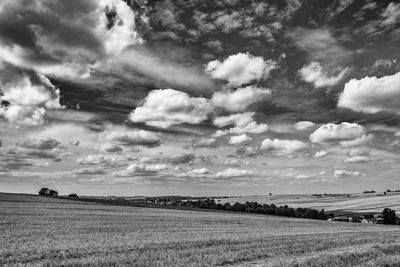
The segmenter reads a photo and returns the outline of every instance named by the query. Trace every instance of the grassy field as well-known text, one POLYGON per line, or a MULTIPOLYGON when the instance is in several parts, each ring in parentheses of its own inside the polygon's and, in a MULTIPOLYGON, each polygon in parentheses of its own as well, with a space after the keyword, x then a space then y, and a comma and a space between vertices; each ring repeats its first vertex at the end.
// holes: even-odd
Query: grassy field
POLYGON ((207 212, 111 206, 25 195, 0 194, 0 265, 11 266, 27 265, 32 266, 82 265, 91 266, 127 265, 134 266, 316 266, 400 266, 400 226, 370 225, 320 221, 248 214, 207 212))
POLYGON ((336 213, 347 213, 351 214, 356 213, 380 213, 385 208, 390 208, 400 212, 400 193, 390 193, 386 196, 375 194, 352 194, 348 196, 324 196, 318 197, 310 195, 294 195, 250 196, 225 198, 219 199, 222 204, 227 202, 232 203, 238 202, 243 203, 247 201, 254 201, 263 204, 287 205, 294 208, 299 207, 305 208, 322 209, 336 213))

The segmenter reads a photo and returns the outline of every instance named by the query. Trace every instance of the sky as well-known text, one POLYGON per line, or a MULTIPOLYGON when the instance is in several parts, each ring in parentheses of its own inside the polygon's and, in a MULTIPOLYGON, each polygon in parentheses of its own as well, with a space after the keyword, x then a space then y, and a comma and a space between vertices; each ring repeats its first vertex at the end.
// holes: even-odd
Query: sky
POLYGON ((400 3, 388 0, 269 0, 222 0, 218 1, 190 0, 76 0, 62 1, 0 0, 0 192, 36 193, 41 187, 55 188, 61 194, 130 196, 185 195, 195 196, 322 193, 348 193, 372 190, 400 189, 400 57, 399 53, 400 29, 400 3))

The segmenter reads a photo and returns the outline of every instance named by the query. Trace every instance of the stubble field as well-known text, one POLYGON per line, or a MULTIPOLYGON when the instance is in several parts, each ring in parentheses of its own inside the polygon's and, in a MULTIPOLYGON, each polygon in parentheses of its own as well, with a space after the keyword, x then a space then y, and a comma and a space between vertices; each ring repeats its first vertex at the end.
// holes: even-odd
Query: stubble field
POLYGON ((369 225, 351 223, 329 222, 250 214, 223 213, 127 207, 111 206, 25 195, 0 194, 0 265, 13 266, 53 266, 62 265, 107 266, 111 265, 148 266, 286 266, 294 265, 315 266, 400 266, 400 230, 399 226, 369 225))

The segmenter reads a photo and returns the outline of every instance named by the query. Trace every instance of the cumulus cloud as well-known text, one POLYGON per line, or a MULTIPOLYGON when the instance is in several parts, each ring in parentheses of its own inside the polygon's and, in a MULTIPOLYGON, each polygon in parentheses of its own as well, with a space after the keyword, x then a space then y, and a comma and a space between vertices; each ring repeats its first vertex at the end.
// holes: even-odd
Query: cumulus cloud
POLYGON ((168 170, 168 166, 165 164, 133 164, 129 166, 125 170, 115 173, 116 176, 123 177, 127 177, 135 175, 141 176, 154 175, 162 171, 168 170))
POLYGON ((229 144, 236 145, 244 145, 250 143, 250 142, 252 139, 252 138, 245 134, 243 134, 239 135, 230 137, 229 142, 229 144))
POLYGON ((214 93, 211 99, 211 102, 214 106, 219 107, 231 112, 236 112, 245 111, 247 107, 253 104, 269 98, 271 94, 270 90, 264 88, 260 88, 255 86, 249 86, 237 89, 236 91, 218 92, 214 93))
POLYGON ((307 130, 315 126, 315 123, 308 121, 299 121, 294 124, 295 129, 299 131, 302 131, 307 130))
POLYGON ((325 157, 328 153, 328 152, 324 150, 319 150, 321 151, 317 151, 314 156, 314 157, 318 158, 325 157))
POLYGON ((0 107, 0 117, 14 124, 33 125, 42 124, 45 119, 47 109, 59 109, 63 107, 60 104, 60 94, 59 89, 54 86, 45 76, 32 72, 24 71, 7 64, 0 62, 0 102, 4 103, 0 107))
POLYGON ((261 145, 261 150, 266 151, 276 152, 277 154, 284 155, 292 154, 296 152, 300 152, 305 150, 308 146, 308 144, 304 142, 296 140, 284 140, 276 139, 272 140, 267 138, 265 139, 264 139, 261 145))
POLYGON ((104 164, 113 167, 118 167, 127 165, 127 160, 125 157, 121 156, 110 156, 98 154, 93 154, 89 155, 85 156, 87 157, 77 159, 76 162, 81 165, 95 165, 104 164))
POLYGON ((214 78, 228 81, 228 85, 237 86, 260 80, 269 76, 271 71, 276 68, 276 62, 271 60, 264 61, 263 57, 258 57, 247 53, 237 53, 239 54, 232 55, 222 61, 217 60, 211 61, 206 65, 205 71, 211 75, 214 78))
POLYGON ((122 147, 115 144, 110 143, 107 143, 103 144, 100 148, 100 150, 103 152, 115 153, 113 152, 121 152, 123 150, 122 147))
MULTIPOLYGON (((258 124, 252 117, 256 114, 253 112, 248 112, 244 113, 234 114, 227 116, 223 116, 217 117, 213 120, 213 124, 220 128, 230 126, 234 126, 225 132, 227 133, 236 134, 250 133, 259 134, 268 131, 268 125, 264 124, 258 124)), ((217 136, 223 136, 225 131, 220 131, 222 132, 218 132, 217 136)))
POLYGON ((159 135, 155 133, 149 131, 143 130, 131 130, 124 128, 120 128, 117 127, 106 130, 102 135, 102 139, 103 139, 109 142, 113 142, 128 146, 138 145, 149 146, 158 146, 161 142, 159 135))
POLYGON ((60 144, 58 141, 52 138, 30 138, 18 144, 21 147, 31 149, 45 149, 50 150, 48 149, 53 149, 59 146, 60 144))
POLYGON ((214 175, 218 178, 227 178, 242 177, 251 176, 255 174, 251 171, 247 170, 236 169, 232 168, 228 168, 228 169, 218 172, 214 175))
POLYGON ((399 104, 400 100, 400 72, 393 75, 385 76, 380 78, 376 77, 365 77, 361 79, 352 79, 346 83, 343 92, 339 95, 338 107, 343 108, 347 108, 356 111, 368 113, 375 113, 383 111, 392 112, 400 115, 400 108, 399 104))
POLYGON ((357 138, 356 138, 353 140, 345 141, 341 141, 340 144, 343 147, 349 147, 360 146, 365 144, 372 140, 375 137, 371 134, 365 134, 361 136, 357 138))
POLYGON ((354 176, 352 177, 359 176, 364 176, 366 175, 358 171, 353 171, 355 172, 344 170, 335 170, 334 173, 334 177, 339 178, 341 178, 349 176, 354 176))
POLYGON ((171 89, 152 90, 145 99, 143 105, 135 109, 130 116, 130 120, 134 122, 141 122, 151 126, 163 128, 167 128, 181 123, 198 124, 206 120, 210 114, 214 109, 207 99, 203 98, 190 97, 187 93, 171 89))
POLYGON ((338 142, 343 141, 347 141, 356 139, 362 136, 366 133, 366 129, 362 126, 356 123, 350 123, 344 122, 340 124, 336 124, 330 123, 323 125, 317 129, 311 134, 309 139, 314 143, 326 144, 338 142))
POLYGON ((99 1, 91 0, 78 0, 71 3, 46 1, 38 3, 30 1, 18 0, 2 2, 0 13, 0 30, 1 34, 0 39, 0 58, 17 66, 32 68, 45 75, 56 76, 63 78, 70 77, 85 77, 89 75, 92 69, 102 64, 107 64, 108 60, 119 54, 128 46, 142 41, 136 32, 135 23, 135 14, 124 1, 114 0, 103 0, 99 1), (18 16, 18 20, 12 19, 18 16))
POLYGON ((333 86, 337 84, 343 79, 345 75, 349 70, 349 68, 345 68, 335 75, 329 76, 329 74, 325 71, 323 69, 319 62, 311 62, 309 65, 303 66, 303 68, 299 70, 299 73, 304 81, 310 83, 314 84, 314 87, 318 88, 325 87, 329 87, 333 86))

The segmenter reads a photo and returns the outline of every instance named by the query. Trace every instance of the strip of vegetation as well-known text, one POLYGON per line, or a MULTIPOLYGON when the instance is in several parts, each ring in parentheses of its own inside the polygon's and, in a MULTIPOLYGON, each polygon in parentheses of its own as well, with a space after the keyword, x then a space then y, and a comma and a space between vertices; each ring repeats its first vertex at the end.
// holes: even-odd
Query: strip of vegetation
POLYGON ((176 196, 170 197, 146 197, 134 199, 128 199, 124 197, 84 197, 80 198, 75 194, 71 194, 67 197, 59 196, 57 191, 47 188, 43 188, 39 191, 39 195, 51 196, 63 199, 73 199, 88 202, 122 206, 177 209, 190 210, 204 210, 230 212, 238 212, 262 214, 298 218, 304 218, 322 220, 356 222, 384 224, 400 224, 400 221, 396 214, 395 210, 385 208, 381 214, 372 214, 361 216, 348 217, 344 216, 335 217, 333 213, 327 214, 323 209, 319 211, 315 209, 307 208, 293 208, 286 205, 282 206, 277 206, 273 204, 260 204, 256 202, 249 202, 241 203, 237 202, 233 204, 227 203, 223 204, 215 202, 214 198, 201 198, 176 196), (55 192, 55 195, 49 192, 55 192))

